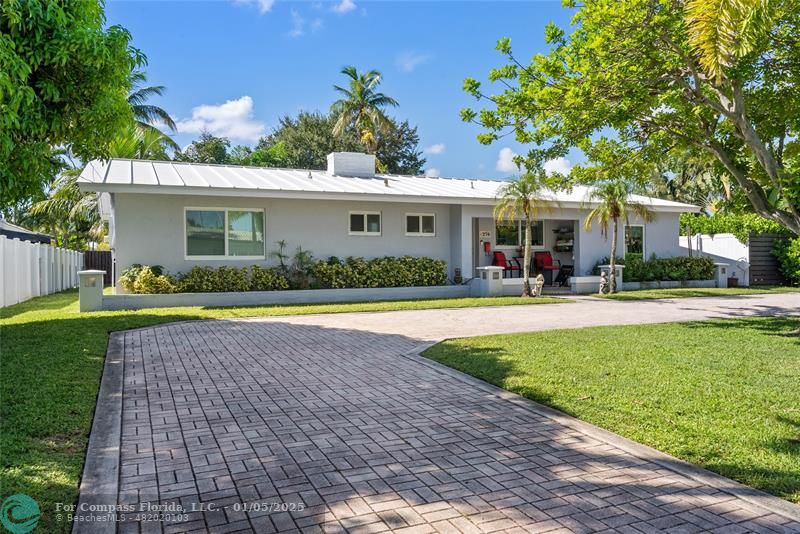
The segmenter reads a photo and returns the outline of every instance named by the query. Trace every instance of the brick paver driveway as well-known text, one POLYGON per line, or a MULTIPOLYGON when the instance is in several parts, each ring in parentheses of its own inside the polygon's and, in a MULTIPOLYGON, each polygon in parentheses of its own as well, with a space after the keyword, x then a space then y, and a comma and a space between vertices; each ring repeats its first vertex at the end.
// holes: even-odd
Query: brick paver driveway
MULTIPOLYGON (((407 529, 415 532, 546 531, 687 532, 800 531, 798 508, 715 475, 705 474, 669 457, 422 360, 414 355, 429 336, 369 331, 362 326, 380 315, 349 315, 354 328, 339 327, 345 316, 178 323, 113 335, 80 500, 134 505, 180 503, 184 510, 165 520, 117 522, 120 532, 356 531, 371 532, 407 529)), ((100 531, 114 526, 94 523, 80 528, 100 531)), ((385 322, 403 321, 398 314, 381 314, 385 322)))

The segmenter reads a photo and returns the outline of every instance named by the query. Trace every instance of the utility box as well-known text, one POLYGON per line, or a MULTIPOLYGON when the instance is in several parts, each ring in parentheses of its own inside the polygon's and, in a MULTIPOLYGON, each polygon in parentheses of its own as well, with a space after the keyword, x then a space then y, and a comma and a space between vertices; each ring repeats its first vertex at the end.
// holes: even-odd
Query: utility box
POLYGON ((503 296, 503 267, 497 266, 485 266, 476 268, 476 275, 475 288, 473 292, 474 296, 484 297, 491 296, 503 296))
POLYGON ((715 281, 716 287, 721 288, 728 288, 728 278, 730 274, 730 264, 726 263, 715 263, 715 281))
POLYGON ((83 271, 78 271, 79 281, 79 308, 80 312, 97 311, 102 310, 103 289, 103 277, 106 271, 98 270, 85 270, 83 271))

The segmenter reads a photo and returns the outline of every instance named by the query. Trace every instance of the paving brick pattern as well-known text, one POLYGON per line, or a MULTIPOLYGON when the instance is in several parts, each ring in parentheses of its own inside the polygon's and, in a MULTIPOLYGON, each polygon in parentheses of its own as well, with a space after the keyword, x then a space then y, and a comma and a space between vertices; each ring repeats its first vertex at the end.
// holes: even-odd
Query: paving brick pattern
POLYGON ((278 321, 206 321, 174 324, 124 333, 124 383, 119 491, 119 503, 182 503, 189 512, 177 521, 124 522, 119 525, 120 532, 417 532, 800 532, 800 523, 759 508, 717 487, 711 487, 566 426, 529 407, 519 405, 403 355, 417 347, 420 341, 410 337, 278 321))

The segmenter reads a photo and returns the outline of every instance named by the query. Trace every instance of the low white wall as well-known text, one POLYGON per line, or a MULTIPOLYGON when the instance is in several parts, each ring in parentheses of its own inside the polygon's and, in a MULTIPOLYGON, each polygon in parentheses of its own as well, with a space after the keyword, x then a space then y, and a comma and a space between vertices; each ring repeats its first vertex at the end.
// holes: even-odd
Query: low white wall
POLYGON ((0 307, 12 305, 37 297, 77 287, 78 281, 77 271, 82 267, 83 255, 77 251, 54 247, 50 245, 10 239, 5 236, 0 236, 0 307))
POLYGON ((712 288, 716 287, 716 280, 688 280, 686 281, 659 281, 637 282, 624 282, 622 285, 622 290, 658 289, 685 288, 712 288))
POLYGON ((396 288, 363 288, 234 292, 204 293, 150 294, 143 295, 137 294, 103 295, 102 308, 106 310, 137 309, 147 308, 199 306, 209 307, 335 303, 350 302, 422 299, 455 298, 469 296, 469 285, 453 286, 410 287, 396 288))
MULTIPOLYGON (((694 255, 708 257, 717 262, 728 263, 732 274, 735 274, 739 281, 740 286, 749 286, 749 268, 741 268, 749 265, 749 246, 742 243, 732 234, 722 233, 713 235, 691 235, 691 249, 694 255)), ((689 248, 689 236, 680 236, 679 241, 684 253, 688 254, 689 248)))

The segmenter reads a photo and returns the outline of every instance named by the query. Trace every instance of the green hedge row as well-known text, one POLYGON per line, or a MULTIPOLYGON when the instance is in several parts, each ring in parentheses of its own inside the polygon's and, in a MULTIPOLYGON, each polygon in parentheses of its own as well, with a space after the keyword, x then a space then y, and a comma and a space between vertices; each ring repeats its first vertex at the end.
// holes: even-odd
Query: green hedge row
MULTIPOLYGON (((447 284, 446 261, 430 258, 405 256, 370 259, 348 257, 344 261, 334 257, 312 263, 302 275, 308 282, 296 287, 327 288, 364 288, 430 286, 447 284)), ((154 293, 176 293, 264 291, 289 289, 292 285, 286 274, 279 268, 267 268, 255 265, 248 268, 224 266, 216 268, 198 265, 189 271, 175 276, 169 274, 160 266, 149 266, 136 264, 122 272, 119 280, 121 285, 127 292, 139 294, 154 293)))
POLYGON ((787 233, 787 229, 775 222, 752 213, 732 214, 718 214, 713 216, 685 213, 680 215, 680 226, 682 234, 686 234, 687 230, 691 230, 691 234, 702 234, 713 235, 723 233, 733 233, 741 243, 746 244, 750 234, 787 233))
POLYGON ((176 277, 165 272, 161 266, 144 266, 136 264, 124 271, 120 277, 120 283, 124 289, 130 293, 144 294, 149 293, 176 293, 254 291, 261 291, 289 289, 288 279, 276 270, 255 265, 249 268, 241 268, 225 266, 217 268, 196 266, 186 273, 180 274, 176 277))
POLYGON ((444 285, 447 281, 446 261, 431 258, 404 256, 402 257, 386 257, 367 260, 360 257, 349 257, 342 260, 333 256, 325 261, 318 261, 312 266, 311 275, 319 288, 364 288, 430 286, 444 285))
MULTIPOLYGON (((625 266, 623 273, 623 282, 670 281, 703 280, 709 280, 714 278, 714 263, 712 259, 705 257, 691 257, 683 256, 660 258, 653 255, 647 261, 639 254, 626 254, 625 258, 617 258, 617 263, 625 266)), ((609 258, 604 258, 598 262, 593 270, 593 274, 597 275, 600 271, 599 265, 605 265, 609 264, 609 258)))

